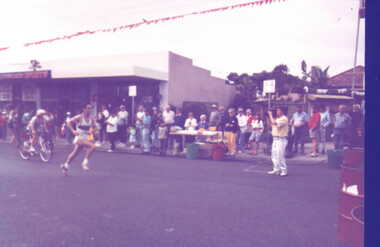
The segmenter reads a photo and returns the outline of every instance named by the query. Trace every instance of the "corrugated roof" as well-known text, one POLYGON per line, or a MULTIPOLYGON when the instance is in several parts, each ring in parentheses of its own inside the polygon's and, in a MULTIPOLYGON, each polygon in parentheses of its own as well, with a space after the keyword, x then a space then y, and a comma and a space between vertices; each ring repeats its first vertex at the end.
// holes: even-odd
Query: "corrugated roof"
MULTIPOLYGON (((354 77, 353 68, 352 68, 348 70, 331 77, 328 82, 328 86, 335 88, 350 88, 352 87, 353 77, 354 77)), ((364 74, 364 70, 365 72, 364 66, 358 65, 360 66, 356 66, 355 88, 359 89, 363 88, 364 74)))

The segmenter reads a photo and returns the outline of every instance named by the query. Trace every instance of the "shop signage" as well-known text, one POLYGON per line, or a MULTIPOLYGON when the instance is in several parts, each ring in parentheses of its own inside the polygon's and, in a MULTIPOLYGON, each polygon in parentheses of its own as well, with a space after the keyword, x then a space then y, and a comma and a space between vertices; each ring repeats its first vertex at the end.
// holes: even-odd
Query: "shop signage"
POLYGON ((275 80, 264 80, 263 85, 263 92, 266 93, 275 93, 275 80))
POLYGON ((47 70, 43 71, 35 71, 19 72, 1 73, 0 74, 0 80, 3 79, 27 79, 46 78, 51 78, 51 72, 50 70, 47 70))
POLYGON ((137 96, 137 86, 133 85, 135 86, 129 86, 129 96, 133 97, 137 96))

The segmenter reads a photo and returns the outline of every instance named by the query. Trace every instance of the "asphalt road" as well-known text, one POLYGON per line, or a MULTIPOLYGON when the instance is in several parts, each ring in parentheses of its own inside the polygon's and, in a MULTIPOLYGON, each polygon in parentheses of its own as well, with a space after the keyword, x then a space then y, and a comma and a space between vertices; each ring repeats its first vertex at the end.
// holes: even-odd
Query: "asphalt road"
POLYGON ((339 170, 332 169, 320 164, 289 165, 289 176, 285 177, 273 176, 264 174, 271 168, 270 163, 238 162, 220 162, 204 160, 192 160, 128 154, 96 152, 90 162, 91 171, 87 172, 80 170, 80 156, 73 164, 68 177, 62 176, 59 166, 68 152, 67 148, 58 149, 51 164, 45 164, 36 159, 24 161, 18 157, 13 147, 8 144, 0 144, 0 247, 125 247, 297 247, 337 247, 336 232, 339 170))

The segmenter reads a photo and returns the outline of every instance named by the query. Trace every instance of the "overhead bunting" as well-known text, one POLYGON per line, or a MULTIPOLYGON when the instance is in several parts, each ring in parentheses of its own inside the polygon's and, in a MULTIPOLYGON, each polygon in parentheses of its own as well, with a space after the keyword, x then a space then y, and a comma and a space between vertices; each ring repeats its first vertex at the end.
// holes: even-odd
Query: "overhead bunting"
MULTIPOLYGON (((246 7, 251 7, 260 6, 264 4, 270 4, 274 2, 282 2, 287 0, 260 0, 246 3, 233 5, 229 6, 212 9, 189 13, 187 14, 161 18, 153 20, 147 20, 143 19, 143 21, 138 23, 130 24, 111 28, 94 30, 92 31, 85 31, 79 32, 72 34, 54 38, 51 39, 25 43, 23 46, 26 47, 43 44, 50 43, 60 40, 68 40, 80 36, 84 35, 88 35, 103 32, 114 32, 118 31, 129 30, 145 25, 156 24, 164 22, 183 18, 188 16, 212 13, 246 7)), ((0 49, 0 51, 4 51, 9 49, 12 47, 5 47, 0 49)))

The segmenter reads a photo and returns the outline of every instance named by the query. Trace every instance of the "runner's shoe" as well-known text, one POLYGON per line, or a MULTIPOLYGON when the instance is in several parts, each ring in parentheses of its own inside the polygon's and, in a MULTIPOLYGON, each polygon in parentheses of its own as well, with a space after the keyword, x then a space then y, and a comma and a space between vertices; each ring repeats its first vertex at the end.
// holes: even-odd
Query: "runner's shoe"
POLYGON ((83 170, 88 171, 89 170, 88 163, 88 159, 84 159, 82 163, 82 166, 83 170))
POLYGON ((63 164, 60 166, 62 171, 65 176, 69 175, 68 174, 68 168, 69 170, 68 164, 63 164))

